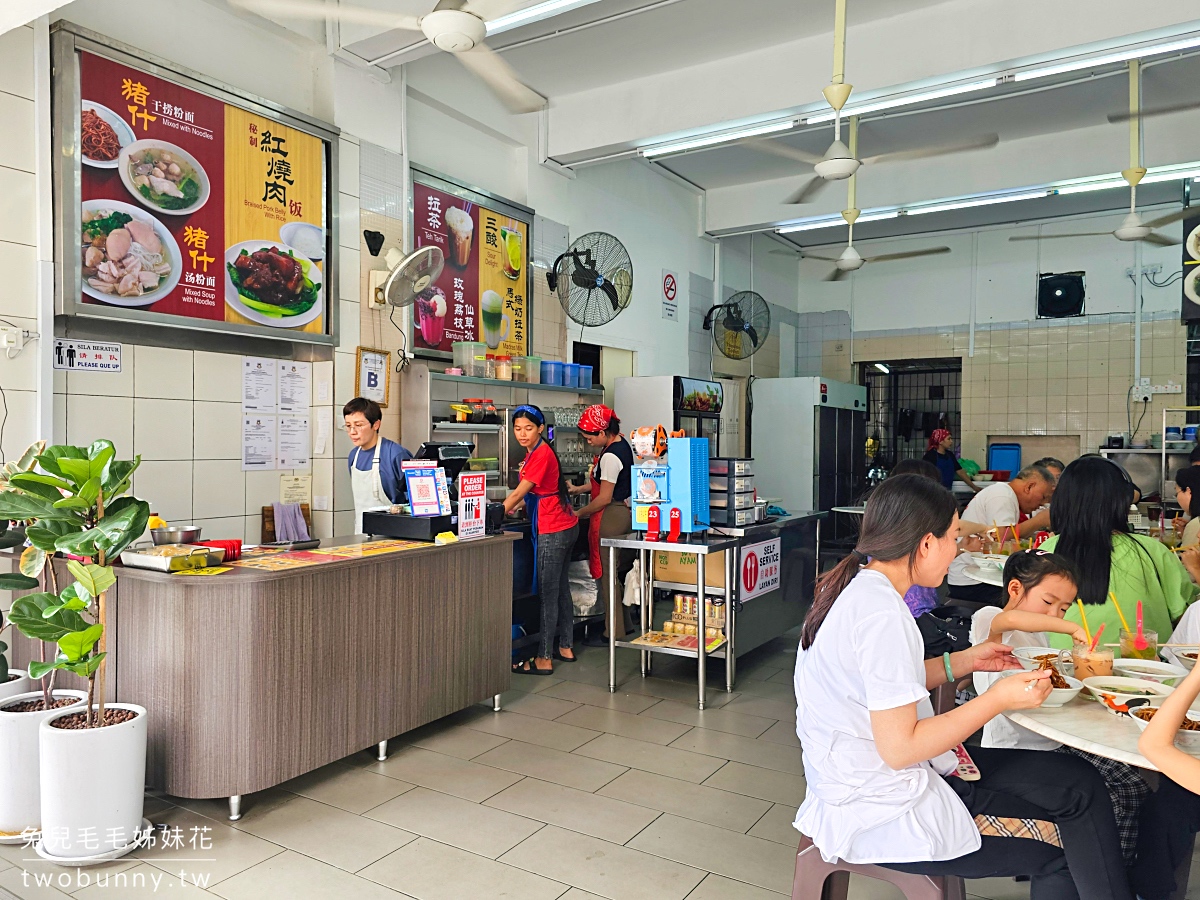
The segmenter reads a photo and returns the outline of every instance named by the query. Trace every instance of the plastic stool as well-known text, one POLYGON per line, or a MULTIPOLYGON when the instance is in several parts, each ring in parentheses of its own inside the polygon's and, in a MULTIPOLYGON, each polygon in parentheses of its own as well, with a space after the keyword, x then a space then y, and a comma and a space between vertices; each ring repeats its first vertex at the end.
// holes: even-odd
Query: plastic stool
POLYGON ((791 899, 796 900, 846 900, 850 873, 891 883, 899 889, 907 900, 965 900, 965 886, 962 878, 955 876, 929 876, 906 873, 879 866, 851 864, 840 861, 826 863, 818 850, 807 836, 802 836, 798 850, 791 899))

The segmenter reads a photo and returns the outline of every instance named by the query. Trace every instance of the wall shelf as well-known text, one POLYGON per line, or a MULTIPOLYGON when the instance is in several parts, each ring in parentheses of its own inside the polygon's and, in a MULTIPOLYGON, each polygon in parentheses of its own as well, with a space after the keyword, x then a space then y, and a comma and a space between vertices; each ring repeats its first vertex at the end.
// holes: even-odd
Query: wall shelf
POLYGON ((603 389, 583 389, 575 387, 570 387, 493 379, 481 378, 469 376, 458 376, 430 371, 430 379, 438 381, 465 384, 470 384, 497 388, 533 391, 556 392, 590 396, 603 396, 603 389))

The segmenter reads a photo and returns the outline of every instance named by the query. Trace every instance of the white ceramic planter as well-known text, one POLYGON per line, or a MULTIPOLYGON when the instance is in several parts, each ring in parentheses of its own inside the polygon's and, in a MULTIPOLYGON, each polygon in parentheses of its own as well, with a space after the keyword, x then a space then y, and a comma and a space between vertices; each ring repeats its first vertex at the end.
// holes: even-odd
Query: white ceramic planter
POLYGON ((8 836, 17 841, 23 829, 40 827, 39 726, 44 719, 63 711, 82 708, 86 703, 86 693, 73 690, 54 690, 55 699, 70 697, 76 701, 72 706, 46 711, 22 712, 4 712, 3 708, 28 700, 40 700, 43 696, 41 691, 28 692, 0 700, 0 843, 8 836))
POLYGON ((31 680, 28 676, 27 672, 23 670, 9 668, 9 676, 17 676, 11 680, 0 685, 0 701, 4 700, 10 697, 29 692, 33 689, 31 680))
POLYGON ((147 739, 147 709, 132 704, 112 703, 105 708, 136 711, 137 717, 121 724, 99 728, 67 730, 53 727, 52 722, 66 713, 58 713, 43 720, 40 727, 42 853, 49 857, 76 860, 112 851, 114 836, 132 845, 142 822, 144 794, 147 739))

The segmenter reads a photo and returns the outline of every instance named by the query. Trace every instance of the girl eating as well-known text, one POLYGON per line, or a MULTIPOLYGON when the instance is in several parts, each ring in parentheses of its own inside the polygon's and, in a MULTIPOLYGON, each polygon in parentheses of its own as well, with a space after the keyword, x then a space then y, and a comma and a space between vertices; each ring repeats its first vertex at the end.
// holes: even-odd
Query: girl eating
POLYGON ((999 680, 980 697, 942 715, 933 715, 928 691, 977 671, 1020 669, 1009 648, 992 642, 924 661, 920 633, 902 598, 914 583, 933 588, 940 583, 957 551, 958 519, 954 497, 941 486, 919 476, 902 475, 887 479, 869 498, 856 549, 817 583, 814 601, 803 626, 794 679, 797 701, 797 733, 803 747, 807 794, 794 823, 828 860, 881 865, 907 872, 972 878, 1029 875, 1038 900, 1130 900, 1111 804, 1099 773, 1085 761, 1067 755, 985 748, 972 751, 978 774, 965 767, 959 776, 956 753, 961 742, 1001 712, 1038 706, 1050 693, 1049 671, 1018 672, 999 680))
MULTIPOLYGON (((972 618, 971 644, 1001 643, 1011 647, 1044 647, 1051 652, 1047 634, 1069 635, 1077 643, 1088 639, 1081 625, 1063 618, 1075 601, 1078 579, 1074 566, 1063 556, 1035 549, 1012 554, 1004 566, 1003 579, 1007 603, 1004 608, 986 607, 976 612, 972 618)), ((1126 862, 1132 862, 1137 842, 1139 810, 1150 789, 1135 767, 1068 747, 1015 724, 1003 716, 997 716, 984 726, 982 746, 1064 752, 1084 758, 1100 772, 1107 785, 1126 862)), ((997 675, 980 672, 973 676, 976 689, 981 694, 995 682, 997 675)))

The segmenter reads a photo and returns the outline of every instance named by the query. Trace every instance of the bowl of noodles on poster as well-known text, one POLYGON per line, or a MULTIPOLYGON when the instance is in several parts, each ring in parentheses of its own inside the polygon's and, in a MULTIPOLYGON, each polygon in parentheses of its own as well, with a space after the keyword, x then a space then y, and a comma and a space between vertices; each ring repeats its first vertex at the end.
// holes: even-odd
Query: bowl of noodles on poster
POLYGON ((116 113, 104 105, 84 99, 81 103, 80 135, 82 163, 99 168, 116 168, 121 150, 135 141, 134 133, 128 124, 116 113))

